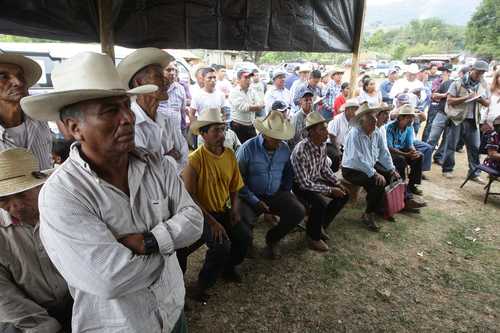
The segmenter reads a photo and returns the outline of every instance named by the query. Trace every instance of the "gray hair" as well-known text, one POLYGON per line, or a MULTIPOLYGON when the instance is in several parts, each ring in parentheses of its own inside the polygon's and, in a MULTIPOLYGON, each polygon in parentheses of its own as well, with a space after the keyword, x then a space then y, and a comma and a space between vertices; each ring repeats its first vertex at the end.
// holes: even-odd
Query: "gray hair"
POLYGON ((82 110, 81 103, 82 102, 78 102, 73 104, 65 106, 60 110, 60 118, 63 122, 67 119, 74 119, 83 120, 84 118, 84 114, 82 110))

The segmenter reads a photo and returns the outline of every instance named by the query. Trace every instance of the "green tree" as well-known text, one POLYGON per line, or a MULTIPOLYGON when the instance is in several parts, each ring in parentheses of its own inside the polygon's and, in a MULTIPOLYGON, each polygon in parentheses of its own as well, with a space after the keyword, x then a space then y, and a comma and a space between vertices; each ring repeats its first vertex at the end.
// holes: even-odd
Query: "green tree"
POLYGON ((478 55, 490 59, 500 59, 500 23, 498 18, 500 11, 500 0, 483 0, 474 13, 467 25, 465 45, 467 49, 478 55))

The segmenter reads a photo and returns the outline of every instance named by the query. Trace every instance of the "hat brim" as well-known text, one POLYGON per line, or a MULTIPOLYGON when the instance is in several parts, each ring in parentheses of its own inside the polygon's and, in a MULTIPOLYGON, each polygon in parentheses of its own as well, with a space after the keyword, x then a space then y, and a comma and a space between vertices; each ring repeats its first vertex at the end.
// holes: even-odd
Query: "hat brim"
POLYGON ((23 71, 27 87, 29 88, 36 84, 40 78, 42 74, 42 69, 40 65, 35 61, 27 57, 23 56, 19 54, 11 53, 4 53, 0 55, 0 63, 13 64, 19 66, 23 71))
POLYGON ((34 119, 42 121, 55 121, 60 119, 60 110, 64 107, 76 103, 88 100, 96 99, 119 96, 133 96, 151 93, 158 90, 157 85, 144 85, 128 90, 113 90, 85 89, 53 92, 45 94, 33 96, 28 96, 21 99, 21 106, 24 112, 29 116, 34 119))
POLYGON ((295 134, 295 132, 294 128, 290 125, 286 126, 284 130, 278 131, 274 131, 271 129, 266 128, 263 124, 265 117, 261 118, 255 119, 254 126, 257 132, 268 137, 270 137, 274 139, 287 141, 293 138, 295 134))
POLYGON ((227 123, 223 122, 215 121, 203 121, 195 120, 191 123, 190 128, 190 130, 192 134, 196 135, 200 135, 199 129, 206 126, 215 124, 219 124, 223 125, 227 123))
POLYGON ((30 174, 30 175, 22 177, 18 177, 3 181, 0 186, 0 197, 5 197, 13 195, 27 191, 36 187, 42 185, 46 182, 49 177, 55 170, 54 168, 51 169, 40 171, 47 176, 41 179, 37 178, 30 174))
POLYGON ((308 129, 319 124, 323 124, 321 123, 325 124, 329 122, 326 120, 322 120, 317 122, 316 122, 307 126, 305 126, 305 129, 308 129))

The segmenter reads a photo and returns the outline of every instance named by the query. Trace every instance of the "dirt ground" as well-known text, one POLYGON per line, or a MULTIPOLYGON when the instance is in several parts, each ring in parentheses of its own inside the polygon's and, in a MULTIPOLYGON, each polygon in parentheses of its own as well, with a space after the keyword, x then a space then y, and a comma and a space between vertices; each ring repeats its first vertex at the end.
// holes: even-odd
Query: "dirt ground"
MULTIPOLYGON (((286 238, 282 245, 283 259, 272 262, 261 257, 245 260, 240 269, 245 282, 239 285, 219 281, 212 291, 209 304, 203 305, 187 299, 190 311, 186 312, 191 332, 458 332, 500 332, 500 196, 491 198, 487 205, 483 204, 483 186, 470 182, 462 189, 458 189, 465 175, 466 154, 457 154, 456 179, 448 180, 441 176, 440 168, 435 164, 421 187, 429 207, 423 209, 420 215, 397 215, 396 223, 383 221, 381 233, 373 233, 366 230, 359 221, 365 203, 362 197, 357 204, 348 206, 330 227, 329 232, 333 236, 329 243, 332 249, 328 254, 319 254, 307 249, 304 232, 296 232, 286 238)), ((204 255, 204 248, 191 256, 186 282, 188 286, 194 283, 204 255)), ((261 223, 255 233, 257 247, 262 249, 268 225, 261 223)), ((500 193, 500 182, 493 185, 500 193)))

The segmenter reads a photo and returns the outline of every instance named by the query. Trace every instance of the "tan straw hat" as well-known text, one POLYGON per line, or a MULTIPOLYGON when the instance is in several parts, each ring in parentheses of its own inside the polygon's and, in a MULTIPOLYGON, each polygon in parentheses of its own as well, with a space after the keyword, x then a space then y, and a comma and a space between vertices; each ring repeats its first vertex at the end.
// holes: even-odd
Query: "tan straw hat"
POLYGON ((199 129, 208 125, 215 124, 225 124, 221 114, 221 109, 217 108, 210 108, 202 111, 201 115, 195 120, 191 123, 190 127, 190 131, 195 135, 199 135, 199 129))
POLYGON ((405 104, 393 111, 393 115, 397 117, 398 116, 402 116, 406 115, 415 116, 417 115, 415 108, 414 108, 409 104, 405 104))
POLYGON ((19 66, 23 71, 25 80, 28 88, 32 86, 37 83, 40 78, 42 74, 42 69, 39 64, 35 61, 29 58, 19 54, 13 53, 6 53, 0 52, 0 64, 13 64, 19 66))
POLYGON ((319 112, 315 111, 308 114, 305 120, 305 127, 306 129, 315 125, 322 123, 326 123, 327 121, 319 112))
POLYGON ((362 103, 361 103, 353 118, 351 119, 351 123, 355 124, 359 123, 360 119, 365 115, 368 114, 372 114, 381 111, 381 109, 377 107, 378 108, 373 108, 369 107, 368 103, 366 101, 362 103))
POLYGON ((295 135, 295 130, 293 126, 290 121, 285 118, 281 112, 277 111, 271 111, 266 117, 258 118, 256 119, 254 124, 257 131, 262 134, 271 138, 281 140, 289 140, 295 135))
POLYGON ((45 170, 41 172, 39 169, 39 164, 37 160, 31 152, 23 148, 12 148, 0 152, 0 197, 3 197, 12 195, 26 191, 43 184, 54 170, 54 169, 45 170))
POLYGON ((340 112, 344 112, 346 108, 349 108, 354 107, 359 108, 360 105, 358 99, 356 98, 352 98, 347 100, 346 101, 340 108, 340 112))
POLYGON ((95 99, 119 96, 134 96, 140 94, 152 93, 159 88, 154 85, 145 85, 130 89, 122 81, 110 57, 104 54, 89 52, 82 52, 56 66, 52 73, 52 80, 54 88, 53 92, 34 96, 28 96, 21 99, 21 106, 25 113, 32 118, 43 121, 52 121, 59 120, 59 112, 64 107, 78 102, 95 99))
POLYGON ((132 79, 136 73, 142 69, 147 66, 156 64, 161 66, 162 68, 167 66, 170 62, 174 60, 174 57, 161 49, 150 47, 138 49, 124 58, 117 66, 117 70, 123 82, 130 88, 132 88, 130 84, 132 79))

